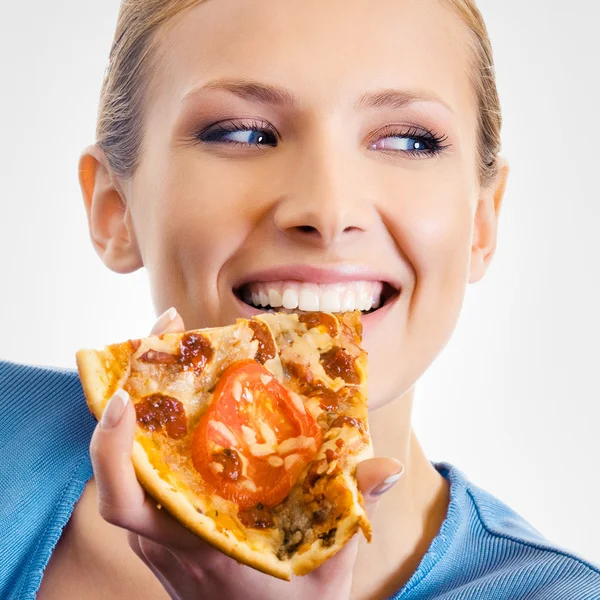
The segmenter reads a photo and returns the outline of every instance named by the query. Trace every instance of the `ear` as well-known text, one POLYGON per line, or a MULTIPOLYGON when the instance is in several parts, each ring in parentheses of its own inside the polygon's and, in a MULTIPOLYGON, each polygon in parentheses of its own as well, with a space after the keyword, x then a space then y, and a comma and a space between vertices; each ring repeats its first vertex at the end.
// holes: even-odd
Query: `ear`
POLYGON ((508 162, 503 157, 498 157, 498 171, 494 181, 481 191, 475 216, 473 239, 471 253, 469 284, 480 280, 486 272, 495 252, 497 239, 498 221, 509 172, 508 162))
POLYGON ((118 180, 114 177, 103 152, 96 144, 84 149, 79 162, 79 180, 88 219, 88 225, 92 243, 97 253, 106 266, 117 273, 129 273, 137 270, 144 265, 138 246, 131 219, 131 215, 118 180))

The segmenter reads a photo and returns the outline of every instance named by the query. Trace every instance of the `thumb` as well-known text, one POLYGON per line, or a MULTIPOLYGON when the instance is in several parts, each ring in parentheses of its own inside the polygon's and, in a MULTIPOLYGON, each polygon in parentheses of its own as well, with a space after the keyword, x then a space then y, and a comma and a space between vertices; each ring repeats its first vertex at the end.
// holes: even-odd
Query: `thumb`
POLYGON ((391 489, 400 479, 404 473, 404 466, 401 462, 394 458, 388 457, 377 457, 362 461, 357 465, 356 474, 359 489, 363 495, 366 509, 370 517, 380 501, 381 496, 391 489))
POLYGON ((185 331, 185 326, 182 318, 178 313, 175 307, 171 307, 162 314, 157 320, 150 333, 150 335, 158 335, 166 333, 179 332, 185 331))

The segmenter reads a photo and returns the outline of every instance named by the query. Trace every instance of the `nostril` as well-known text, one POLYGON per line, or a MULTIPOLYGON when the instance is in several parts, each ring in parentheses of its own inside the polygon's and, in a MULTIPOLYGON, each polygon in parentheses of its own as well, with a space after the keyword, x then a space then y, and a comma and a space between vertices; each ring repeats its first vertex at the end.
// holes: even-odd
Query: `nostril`
POLYGON ((306 225, 302 225, 304 226, 298 226, 296 227, 297 231, 301 232, 302 233, 307 233, 311 234, 314 233, 318 233, 317 228, 312 226, 306 225))

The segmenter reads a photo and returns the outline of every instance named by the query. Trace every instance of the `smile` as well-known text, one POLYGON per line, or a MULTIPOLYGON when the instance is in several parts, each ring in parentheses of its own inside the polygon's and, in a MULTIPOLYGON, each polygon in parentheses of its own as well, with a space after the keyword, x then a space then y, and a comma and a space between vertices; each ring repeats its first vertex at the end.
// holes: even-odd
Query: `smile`
POLYGON ((289 281, 271 281, 269 282, 253 282, 245 285, 238 290, 238 296, 247 304, 255 308, 267 310, 272 309, 281 309, 309 311, 321 311, 334 313, 358 310, 365 313, 373 311, 383 305, 393 290, 387 289, 386 283, 378 281, 357 281, 333 283, 320 283, 289 281))
POLYGON ((318 311, 335 313, 359 310, 365 315, 382 312, 384 307, 391 305, 401 294, 400 280, 358 265, 342 265, 326 268, 297 264, 265 269, 248 274, 233 285, 233 293, 240 303, 252 314, 268 311, 318 311))

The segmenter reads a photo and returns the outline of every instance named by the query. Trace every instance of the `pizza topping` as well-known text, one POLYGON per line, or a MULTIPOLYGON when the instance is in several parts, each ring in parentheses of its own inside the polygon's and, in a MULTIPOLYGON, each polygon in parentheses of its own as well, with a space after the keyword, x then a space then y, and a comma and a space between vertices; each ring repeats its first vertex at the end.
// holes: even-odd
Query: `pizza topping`
POLYGON ((247 323, 254 333, 253 339, 258 340, 258 349, 255 358, 259 363, 263 364, 268 360, 273 359, 276 355, 276 347, 268 326, 264 323, 258 320, 251 320, 247 323))
POLYGON ((362 420, 357 418, 344 415, 339 415, 331 425, 331 429, 338 427, 341 428, 345 424, 349 426, 358 429, 362 434, 366 433, 366 428, 365 424, 362 420))
POLYGON ((342 330, 348 339, 353 339, 356 344, 361 344, 363 333, 363 327, 361 319, 358 313, 349 312, 342 315, 342 330))
POLYGON ((244 526, 251 528, 264 529, 273 527, 274 525, 271 513, 266 509, 262 503, 258 503, 253 507, 247 510, 238 512, 238 517, 244 526))
MULTIPOLYGON (((184 372, 189 371, 193 374, 199 374, 214 355, 214 351, 210 342, 205 336, 195 332, 184 334, 180 339, 178 349, 171 347, 171 343, 164 342, 164 335, 158 337, 163 343, 159 342, 154 338, 150 338, 152 344, 156 346, 162 347, 159 351, 155 348, 150 348, 145 351, 141 350, 142 354, 137 359, 139 362, 144 363, 166 365, 180 365, 184 372)), ((147 343, 141 340, 138 349, 142 342, 147 343)))
POLYGON ((322 312, 311 312, 299 314, 299 322, 306 324, 307 329, 309 329, 320 326, 324 327, 333 338, 337 335, 338 327, 337 319, 333 315, 322 312))
POLYGON ((274 456, 268 456, 267 461, 271 466, 275 467, 279 467, 283 465, 284 465, 284 461, 281 457, 272 455, 274 456))
POLYGON ((210 421, 210 427, 218 434, 219 434, 216 438, 221 446, 225 447, 229 445, 234 446, 238 446, 237 440, 235 436, 232 432, 225 424, 220 421, 210 421))
POLYGON ((331 511, 330 509, 325 508, 321 508, 313 512, 313 519, 316 524, 322 524, 326 522, 331 511))
POLYGON ((242 391, 242 386, 239 380, 235 380, 233 384, 232 392, 233 396, 236 401, 241 401, 242 391))
POLYGON ((187 431, 187 417, 182 403, 176 399, 162 394, 151 394, 135 404, 137 423, 143 428, 152 432, 164 430, 171 438, 178 439, 184 436, 187 431))
POLYGON ((314 437, 298 436, 300 437, 289 438, 285 440, 278 446, 277 451, 280 454, 286 454, 292 451, 308 448, 312 448, 316 450, 315 445, 315 441, 314 437))
POLYGON ((324 410, 332 412, 338 411, 340 400, 339 394, 327 388, 321 388, 315 390, 310 394, 311 398, 319 398, 319 406, 324 410))
POLYGON ((247 445, 249 446, 257 443, 256 436, 256 432, 251 428, 247 426, 242 424, 241 426, 242 434, 247 445))
POLYGON ((283 467, 284 465, 284 470, 288 471, 291 468, 295 462, 300 461, 302 462, 302 457, 298 454, 289 454, 291 455, 286 456, 284 460, 283 467))
POLYGON ((325 458, 313 462, 309 468, 302 486, 303 491, 308 493, 322 474, 323 474, 324 470, 320 472, 318 471, 328 464, 325 458))
POLYGON ((250 490, 252 492, 256 492, 257 490, 256 484, 251 480, 249 479, 245 479, 240 483, 240 487, 250 490))
POLYGON ((162 352, 156 351, 151 349, 138 358, 139 361, 148 363, 159 364, 176 364, 178 360, 176 356, 166 352, 162 352))
POLYGON ((290 397, 296 408, 299 412, 303 413, 307 412, 306 411, 304 404, 302 400, 295 392, 291 391, 290 392, 290 397))
POLYGON ((318 534, 318 538, 322 540, 323 546, 328 547, 334 544, 337 528, 332 528, 324 533, 318 534))
POLYGON ((196 373, 200 373, 204 368, 208 361, 212 358, 214 351, 210 342, 205 336, 195 333, 187 333, 182 338, 180 344, 180 354, 179 361, 183 366, 183 370, 193 369, 196 373))
POLYGON ((221 473, 224 471, 224 467, 222 463, 218 462, 212 462, 209 464, 209 468, 215 473, 221 473))
POLYGON ((298 391, 303 394, 307 395, 314 391, 315 388, 319 387, 323 387, 323 383, 317 380, 315 380, 313 374, 308 366, 297 362, 289 361, 284 364, 286 371, 295 381, 298 387, 298 391))
POLYGON ((351 356, 340 347, 333 347, 332 349, 322 354, 320 361, 327 375, 333 379, 340 376, 346 383, 355 384, 360 383, 360 378, 356 370, 355 365, 354 358, 351 356))
POLYGON ((256 457, 266 456, 274 453, 275 449, 272 444, 265 443, 261 444, 259 443, 249 445, 249 450, 252 455, 256 457))
POLYGON ((339 455, 335 450, 328 448, 325 452, 326 458, 329 463, 333 462, 335 460, 339 459, 339 455))
POLYGON ((235 482, 239 480, 241 472, 241 460, 236 450, 228 448, 225 448, 222 452, 214 454, 212 456, 213 461, 222 465, 223 469, 217 471, 222 478, 235 482))
POLYGON ((275 378, 271 377, 265 367, 253 360, 242 360, 230 366, 222 375, 214 390, 211 405, 201 418, 195 431, 192 446, 192 462, 208 484, 213 486, 216 494, 236 503, 243 510, 259 502, 268 507, 276 505, 284 499, 304 468, 314 457, 322 442, 321 428, 307 411, 300 411, 284 386, 275 378), (240 479, 234 481, 228 480, 207 466, 215 460, 216 449, 220 446, 230 450, 247 465, 240 479))
POLYGON ((309 398, 306 402, 305 406, 309 412, 318 422, 323 420, 321 416, 324 412, 326 415, 332 413, 327 413, 320 407, 318 399, 313 398, 309 398))

